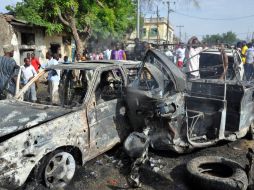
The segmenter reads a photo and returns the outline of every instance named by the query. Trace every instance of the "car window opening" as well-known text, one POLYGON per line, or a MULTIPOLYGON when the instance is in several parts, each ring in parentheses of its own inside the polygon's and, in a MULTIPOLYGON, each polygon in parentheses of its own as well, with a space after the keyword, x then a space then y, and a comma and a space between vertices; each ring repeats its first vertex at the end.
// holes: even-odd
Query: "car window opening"
POLYGON ((97 105, 101 104, 101 103, 115 99, 121 97, 122 87, 123 82, 123 78, 122 74, 120 70, 108 70, 110 71, 105 71, 101 73, 100 77, 100 81, 96 88, 95 92, 96 104, 97 105))
POLYGON ((93 71, 91 70, 81 70, 77 69, 73 70, 69 69, 66 69, 59 72, 55 70, 49 70, 31 85, 25 93, 24 96, 24 101, 30 102, 34 102, 31 98, 31 88, 35 87, 35 95, 32 96, 36 96, 36 103, 47 105, 51 105, 60 106, 68 108, 77 107, 81 106, 87 93, 89 81, 92 79, 93 71), (48 80, 48 76, 53 74, 54 75, 58 75, 60 72, 60 79, 53 82, 48 80), (52 102, 52 98, 56 99, 52 102), (52 82, 54 86, 52 88, 52 82))
POLYGON ((149 55, 145 60, 144 66, 141 71, 140 74, 139 89, 142 90, 151 91, 151 90, 155 91, 161 95, 170 94, 174 91, 175 91, 175 87, 174 83, 171 79, 165 67, 159 58, 155 57, 156 56, 149 55))

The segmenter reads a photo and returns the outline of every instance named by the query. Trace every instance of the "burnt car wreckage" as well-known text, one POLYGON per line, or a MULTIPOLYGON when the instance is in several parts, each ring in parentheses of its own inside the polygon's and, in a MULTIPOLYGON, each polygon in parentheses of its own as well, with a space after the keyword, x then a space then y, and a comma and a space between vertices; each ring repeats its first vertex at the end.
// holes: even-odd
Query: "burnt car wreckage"
MULTIPOLYGON (((240 79, 238 70, 240 63, 235 60, 234 65, 229 67, 234 69, 235 75, 228 80, 226 77, 222 80, 218 79, 193 79, 187 80, 184 74, 162 53, 156 50, 148 51, 140 69, 138 76, 127 88, 127 104, 131 111, 127 113, 130 121, 137 132, 144 133, 149 140, 152 148, 159 150, 172 150, 179 153, 188 152, 195 148, 201 148, 213 145, 222 140, 234 141, 245 136, 248 132, 253 133, 254 121, 254 84, 250 81, 244 81, 240 79)), ((127 144, 127 150, 131 151, 127 144)))
POLYGON ((76 164, 82 164, 110 149, 115 145, 123 140, 129 133, 129 126, 125 116, 126 110, 122 92, 127 83, 133 80, 133 75, 137 70, 137 62, 125 61, 104 61, 89 62, 70 64, 62 64, 50 67, 42 71, 20 90, 16 95, 14 99, 0 101, 1 110, 0 162, 0 186, 13 189, 24 184, 30 174, 36 179, 41 180, 50 188, 55 188, 62 187, 69 183, 75 172, 75 168, 76 164), (48 98, 46 81, 47 73, 53 69, 63 71, 59 87, 61 104, 53 106, 49 103, 48 98), (34 103, 23 101, 23 96, 32 84, 39 80, 39 87, 37 90, 38 103, 34 103), (76 72, 84 78, 80 80, 82 84, 73 83, 76 72))
POLYGON ((237 70, 239 63, 234 68, 235 76, 225 80, 213 79, 199 79, 187 80, 186 75, 169 60, 162 52, 149 49, 142 64, 116 61, 105 61, 78 63, 67 65, 63 64, 51 67, 40 73, 24 87, 19 91, 14 99, 1 101, 2 113, 0 147, 0 186, 7 187, 16 187, 24 184, 29 175, 42 179, 49 188, 62 187, 69 183, 74 174, 76 163, 84 164, 89 160, 110 149, 129 135, 125 143, 130 154, 139 159, 132 168, 144 161, 149 144, 153 149, 164 150, 172 150, 179 153, 188 152, 196 148, 206 147, 215 144, 221 140, 233 141, 246 135, 249 131, 253 133, 254 108, 253 101, 253 84, 238 77, 237 70), (61 105, 53 106, 49 104, 45 91, 39 89, 37 94, 39 103, 32 103, 21 100, 31 84, 38 80, 42 86, 45 81, 45 74, 52 69, 65 71, 59 86, 61 105), (81 75, 81 84, 77 85, 72 81, 74 78, 72 70, 81 75), (140 141, 145 144, 138 147, 140 141))

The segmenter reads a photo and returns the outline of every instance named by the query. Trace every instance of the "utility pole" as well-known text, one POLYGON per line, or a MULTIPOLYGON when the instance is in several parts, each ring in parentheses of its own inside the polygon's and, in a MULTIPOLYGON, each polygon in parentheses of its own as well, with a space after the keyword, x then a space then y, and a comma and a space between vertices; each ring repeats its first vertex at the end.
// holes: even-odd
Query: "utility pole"
POLYGON ((185 34, 184 39, 186 43, 187 41, 187 33, 185 31, 185 34))
POLYGON ((159 43, 159 17, 158 4, 157 6, 157 47, 159 43))
POLYGON ((136 39, 137 37, 139 40, 140 36, 140 0, 137 0, 137 26, 136 33, 137 31, 136 35, 136 39))
POLYGON ((169 43, 168 39, 169 27, 169 21, 170 7, 170 3, 171 2, 167 1, 168 9, 167 22, 167 34, 166 43, 169 43))
POLYGON ((167 32, 166 43, 169 43, 168 36, 169 38, 168 34, 169 36, 169 15, 172 10, 170 8, 170 3, 176 4, 175 3, 175 2, 166 1, 168 8, 167 22, 167 32))
POLYGON ((175 26, 179 28, 179 33, 180 43, 181 41, 181 37, 182 33, 181 32, 181 28, 185 26, 182 25, 177 25, 179 26, 175 26))

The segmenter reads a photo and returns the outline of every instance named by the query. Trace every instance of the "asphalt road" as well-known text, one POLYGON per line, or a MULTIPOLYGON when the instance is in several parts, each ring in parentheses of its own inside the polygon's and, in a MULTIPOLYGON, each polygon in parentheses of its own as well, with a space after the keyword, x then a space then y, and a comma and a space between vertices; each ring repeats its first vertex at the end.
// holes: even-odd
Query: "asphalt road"
MULTIPOLYGON (((246 139, 241 139, 237 141, 229 143, 225 142, 213 147, 197 150, 191 153, 180 155, 170 152, 156 152, 150 151, 149 156, 151 161, 149 165, 145 165, 141 170, 141 176, 142 186, 139 190, 170 190, 168 189, 177 190, 188 190, 195 189, 195 185, 187 183, 186 170, 186 163, 191 159, 202 155, 213 155, 222 156, 236 161, 243 166, 247 165, 246 153, 249 148, 254 146, 254 142, 246 139)), ((121 145, 89 162, 84 166, 78 168, 74 177, 70 185, 65 188, 67 190, 114 190, 131 189, 128 184, 126 178, 129 172, 131 162, 121 149, 121 145)), ((29 183, 22 189, 30 190, 32 189, 41 190, 47 189, 41 185, 33 183, 29 183)))

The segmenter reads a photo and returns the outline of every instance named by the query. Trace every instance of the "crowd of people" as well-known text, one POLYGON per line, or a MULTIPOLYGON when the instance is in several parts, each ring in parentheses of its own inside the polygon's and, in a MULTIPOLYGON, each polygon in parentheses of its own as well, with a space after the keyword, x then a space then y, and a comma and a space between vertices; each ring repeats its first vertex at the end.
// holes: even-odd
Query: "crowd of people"
MULTIPOLYGON (((21 72, 21 86, 26 84, 39 73, 40 69, 44 69, 50 66, 59 64, 60 63, 67 63, 73 62, 68 56, 64 56, 63 59, 61 54, 52 54, 49 50, 46 54, 46 63, 40 63, 39 58, 36 57, 34 53, 27 53, 26 57, 21 61, 23 61, 22 66, 18 66, 13 58, 14 51, 14 47, 11 45, 4 45, 3 48, 4 52, 4 56, 0 56, 0 99, 4 99, 11 96, 14 96, 16 92, 16 80, 18 76, 19 72, 21 72)), ((106 48, 104 52, 98 53, 88 53, 86 49, 84 50, 82 54, 76 52, 74 62, 78 62, 89 60, 126 60, 126 54, 120 43, 116 43, 112 49, 106 48)), ((59 104, 59 98, 58 89, 60 78, 60 71, 53 70, 48 73, 47 81, 48 79, 48 89, 50 96, 50 100, 52 104, 59 104)), ((37 87, 38 82, 30 86, 24 97, 24 99, 32 102, 36 102, 37 100, 36 94, 38 86, 37 87)))
MULTIPOLYGON (((199 61, 200 57, 199 55, 200 53, 208 48, 208 46, 199 42, 198 38, 194 36, 194 37, 190 38, 186 45, 180 42, 174 53, 175 58, 174 61, 177 66, 182 70, 184 63, 187 67, 187 72, 190 73, 190 77, 194 78, 198 78, 199 76, 199 61)), ((246 43, 246 41, 241 41, 236 44, 235 49, 238 50, 241 55, 242 59, 242 62, 244 66, 245 79, 250 80, 254 78, 254 44, 252 43, 246 43)), ((223 44, 219 43, 215 45, 212 47, 218 48, 218 49, 221 53, 223 61, 222 62, 226 64, 224 66, 228 64, 228 60, 227 55, 225 52, 225 47, 223 44)), ((224 73, 223 77, 226 74, 224 73)))
POLYGON ((125 52, 122 44, 118 42, 119 43, 115 43, 112 47, 113 47, 112 49, 110 48, 104 47, 106 48, 102 51, 96 50, 90 53, 89 53, 87 49, 84 49, 83 53, 80 56, 80 60, 84 61, 87 60, 125 60, 127 59, 126 52, 125 52))
POLYGON ((244 65, 244 69, 246 80, 250 80, 254 78, 254 65, 253 67, 254 61, 254 44, 252 43, 248 43, 247 45, 246 41, 241 41, 243 42, 238 42, 236 46, 238 51, 240 52, 242 57, 242 61, 244 65))
MULTIPOLYGON (((3 99, 3 97, 14 95, 16 91, 16 79, 20 69, 21 71, 21 83, 24 85, 28 83, 33 77, 35 77, 41 68, 43 69, 52 65, 56 65, 60 63, 68 63, 72 62, 67 55, 62 58, 62 54, 53 54, 49 51, 46 55, 46 63, 41 64, 39 60, 34 53, 28 53, 21 67, 17 65, 13 58, 14 49, 12 45, 3 45, 4 56, 0 56, 0 98, 3 99)), ((184 64, 187 66, 187 70, 191 78, 199 78, 199 65, 200 53, 207 48, 204 44, 201 44, 197 37, 194 36, 188 40, 187 44, 180 43, 175 50, 174 55, 170 50, 168 56, 174 56, 174 63, 181 69, 183 68, 184 64)), ((120 43, 116 43, 112 50, 108 48, 101 52, 88 53, 87 49, 84 50, 82 54, 78 53, 76 54, 74 62, 78 62, 88 60, 126 60, 127 56, 120 43)), ((245 76, 247 80, 251 80, 254 76, 254 44, 243 41, 236 44, 236 48, 241 54, 244 66, 245 76)), ((58 88, 60 79, 60 71, 51 70, 48 75, 49 93, 52 104, 58 104, 59 102, 58 88)), ((145 44, 135 39, 135 44, 134 51, 135 55, 134 60, 142 60, 145 51, 152 48, 149 44, 145 44)), ((37 84, 32 85, 25 95, 25 99, 33 102, 37 102, 36 94, 37 84)), ((224 47, 221 46, 220 48, 225 63, 227 58, 225 51, 223 52, 224 47)))

